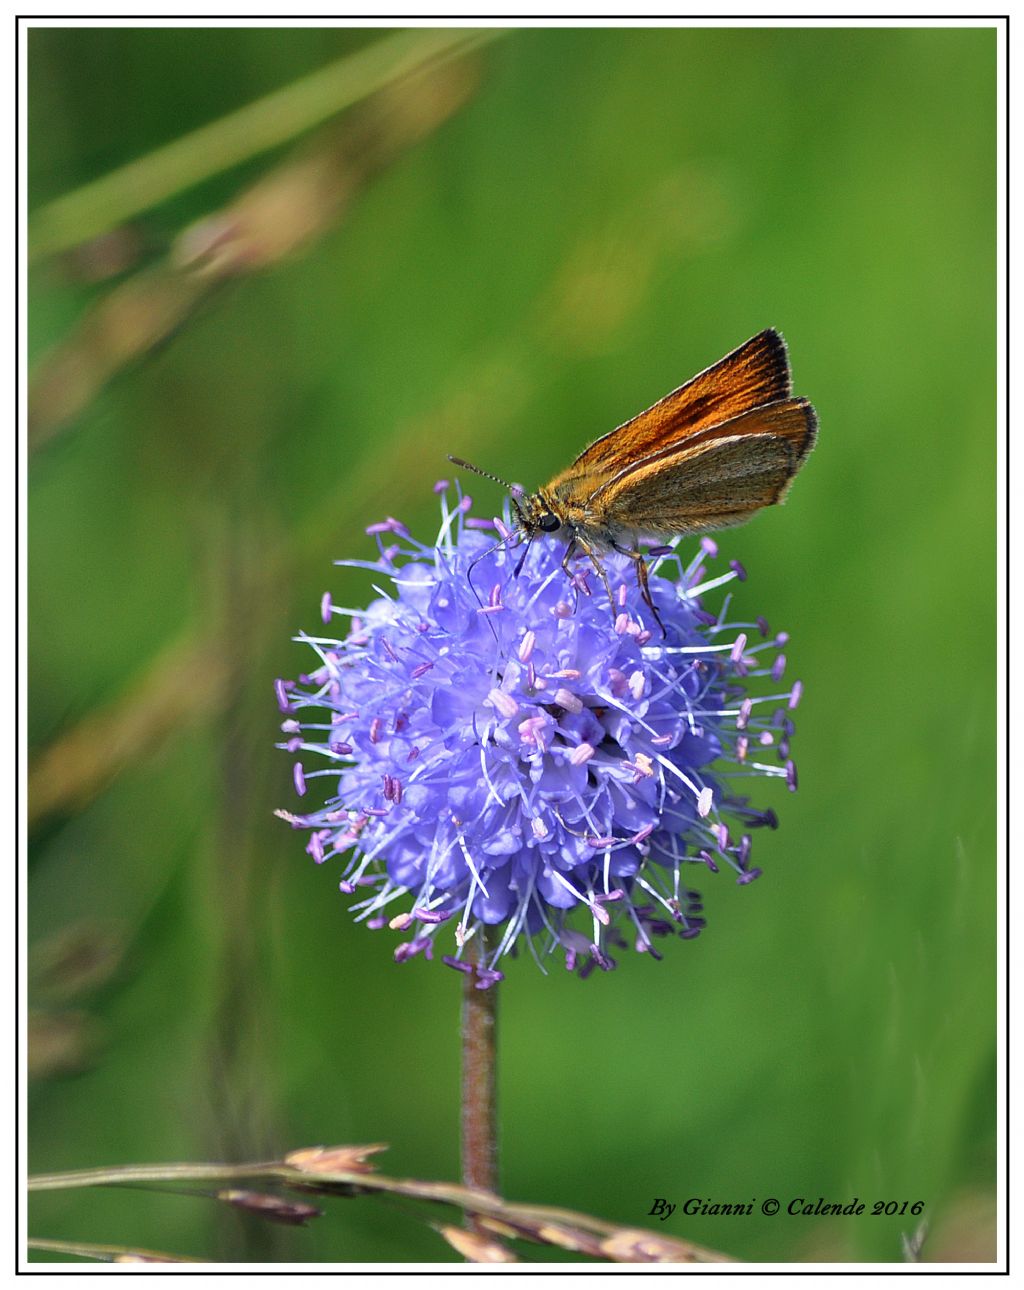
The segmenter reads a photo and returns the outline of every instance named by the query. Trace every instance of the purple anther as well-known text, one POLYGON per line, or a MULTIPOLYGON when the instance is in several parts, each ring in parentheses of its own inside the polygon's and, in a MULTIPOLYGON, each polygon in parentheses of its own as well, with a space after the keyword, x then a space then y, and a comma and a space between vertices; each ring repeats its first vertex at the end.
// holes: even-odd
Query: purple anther
POLYGON ((771 746, 774 741, 774 736, 771 732, 766 730, 761 733, 758 741, 761 746, 771 746))
POLYGON ((699 853, 699 858, 703 860, 709 870, 713 873, 719 872, 718 866, 712 855, 706 849, 702 849, 699 853))
POLYGON ((519 710, 519 704, 510 694, 497 688, 492 688, 488 694, 488 700, 498 713, 503 717, 509 719, 515 716, 519 710))
POLYGON ((776 681, 780 680, 785 670, 786 664, 786 658, 785 654, 780 653, 775 660, 771 669, 771 678, 776 681))
POLYGON ((521 662, 525 663, 529 662, 536 643, 536 633, 532 630, 528 630, 524 635, 519 645, 517 653, 521 662))
POLYGON ((619 887, 610 891, 596 895, 594 898, 597 903, 603 904, 614 903, 622 900, 625 896, 625 891, 619 887))
POLYGON ((603 971, 610 971, 614 969, 616 965, 614 959, 604 953, 600 947, 595 944, 591 944, 589 948, 592 961, 603 971))
POLYGON ((803 691, 802 681, 798 680, 794 684, 790 693, 788 706, 791 711, 797 707, 801 699, 803 691))
POLYGON ((730 652, 730 659, 734 664, 738 663, 742 660, 747 641, 746 633, 740 633, 734 642, 730 652))
POLYGON ((784 647, 788 642, 790 638, 789 633, 781 630, 775 637, 774 642, 775 645, 780 648, 784 647))
POLYGON ((717 556, 719 549, 715 540, 708 536, 703 536, 700 543, 701 548, 709 557, 713 558, 717 556))
POLYGON ((434 663, 429 661, 418 665, 412 669, 410 675, 412 679, 417 679, 424 675, 434 667, 434 663))
POLYGON ((747 577, 747 572, 743 564, 738 560, 730 560, 730 568, 735 574, 739 581, 745 581, 747 577))
POLYGON ((293 768, 293 779, 296 792, 299 796, 304 796, 307 790, 302 763, 296 762, 293 768))
POLYGON ((755 867, 740 874, 736 879, 737 885, 746 885, 754 881, 761 876, 763 871, 759 868, 755 867))
POLYGON ((468 517, 465 521, 466 528, 474 530, 489 530, 493 527, 491 519, 483 517, 468 517))
POLYGON ((279 707, 282 712, 292 712, 294 709, 289 701, 286 688, 286 682, 280 678, 275 680, 274 687, 279 707))
POLYGON ((286 742, 285 746, 286 750, 293 753, 298 751, 303 745, 303 740, 301 736, 294 736, 286 742))
POLYGON ((584 764, 592 758, 595 754, 595 749, 589 742, 582 742, 571 753, 569 759, 570 764, 574 766, 579 766, 584 764))
POLYGON ((737 738, 736 752, 737 760, 742 761, 746 758, 749 744, 747 736, 742 735, 737 738))
POLYGON ((433 492, 436 494, 440 494, 446 491, 450 486, 450 481, 446 479, 440 479, 433 485, 433 492))
POLYGON ((770 629, 767 619, 762 616, 758 616, 756 620, 758 628, 762 637, 766 637, 769 633, 770 629))
POLYGON ((705 786, 700 790, 697 800, 697 814, 702 818, 706 817, 711 811, 713 804, 713 791, 709 786, 705 786))
POLYGON ((524 719, 518 726, 518 731, 524 742, 531 743, 538 747, 543 747, 543 737, 547 722, 544 716, 534 716, 524 719))
POLYGON ((649 548, 648 557, 657 558, 673 554, 673 547, 664 545, 657 545, 649 548))
POLYGON ((466 975, 473 975, 474 971, 474 965, 468 962, 463 961, 449 955, 442 956, 442 962, 448 966, 466 975))
POLYGON ((322 621, 326 624, 330 622, 333 608, 331 594, 329 591, 322 595, 320 608, 322 621))
POLYGON ((648 629, 643 629, 636 635, 636 643, 640 646, 646 645, 652 639, 652 634, 648 629))
POLYGON ((798 787, 798 781, 797 770, 795 762, 792 759, 787 762, 785 766, 787 783, 788 787, 791 792, 795 792, 798 787))
POLYGON ((434 925, 443 923, 452 917, 453 911, 444 909, 432 910, 420 907, 416 907, 413 912, 414 917, 423 924, 427 924, 434 925))
POLYGON ((306 849, 317 864, 323 864, 325 855, 320 831, 315 831, 311 836, 306 849))
POLYGON ((369 730, 369 739, 372 744, 378 743, 383 729, 383 720, 379 717, 374 717, 371 722, 369 730))
POLYGON ((577 715, 583 711, 583 704, 581 699, 571 691, 565 688, 558 688, 553 695, 553 701, 567 712, 577 715))
POLYGON ((392 529, 390 521, 383 521, 374 523, 366 527, 365 531, 367 535, 371 536, 384 533, 391 532, 392 529))
POLYGON ((619 585, 617 596, 617 602, 620 609, 624 608, 627 602, 628 591, 624 582, 619 585))
POLYGON ((343 879, 338 883, 339 890, 342 894, 351 895, 355 893, 356 889, 355 885, 351 882, 343 879))
POLYGON ((738 850, 737 857, 738 862, 741 868, 745 868, 751 849, 752 842, 749 834, 744 834, 741 838, 738 850))
POLYGON ((417 759, 420 754, 420 750, 419 746, 415 745, 411 748, 406 761, 411 762, 417 759))
POLYGON ((736 722, 736 729, 745 731, 752 711, 753 704, 751 698, 744 698, 741 703, 736 722))
POLYGON ((621 636, 626 633, 630 621, 628 613, 622 612, 617 615, 614 625, 614 630, 617 635, 621 636))
POLYGON ((630 693, 635 701, 639 701, 643 697, 646 684, 646 680, 642 671, 636 670, 630 676, 628 682, 628 686, 630 693))

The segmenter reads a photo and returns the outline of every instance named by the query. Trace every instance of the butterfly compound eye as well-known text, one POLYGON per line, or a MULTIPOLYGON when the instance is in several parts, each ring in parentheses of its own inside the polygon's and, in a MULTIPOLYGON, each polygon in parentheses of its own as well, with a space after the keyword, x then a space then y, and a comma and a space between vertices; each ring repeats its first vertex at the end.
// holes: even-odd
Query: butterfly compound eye
POLYGON ((538 527, 545 532, 553 532, 562 526, 559 518, 550 512, 547 512, 538 519, 538 527))

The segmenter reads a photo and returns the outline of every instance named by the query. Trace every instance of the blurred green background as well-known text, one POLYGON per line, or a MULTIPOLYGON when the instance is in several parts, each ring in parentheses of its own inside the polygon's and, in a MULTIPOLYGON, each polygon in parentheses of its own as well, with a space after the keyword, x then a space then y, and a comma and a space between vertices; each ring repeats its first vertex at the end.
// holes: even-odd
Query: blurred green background
MULTIPOLYGON (((993 1259, 995 1142, 995 31, 990 29, 515 30, 441 70, 438 117, 385 157, 394 119, 364 100, 320 130, 253 154, 132 214, 100 209, 111 235, 80 249, 40 249, 31 274, 30 346, 36 408, 30 498, 32 1168, 265 1157, 315 1143, 390 1142, 386 1172, 437 1179, 458 1175, 458 977, 439 964, 392 964, 393 935, 353 926, 329 865, 319 870, 272 811, 293 801, 271 682, 305 661, 291 634, 316 625, 321 591, 352 604, 369 596, 369 576, 330 563, 371 551, 363 526, 390 512, 429 536, 449 450, 535 486, 602 434, 768 324, 786 333, 798 392, 818 406, 821 440, 787 504, 722 537, 723 554, 748 566, 737 608, 791 631, 790 667, 807 685, 795 742, 802 791, 757 786, 782 826, 756 838, 764 879, 748 888, 706 877, 707 934, 585 981, 519 960, 502 988, 501 1074, 504 1193, 644 1226, 653 1198, 924 1200, 932 1227, 924 1258, 993 1259), (245 241, 225 272, 217 224, 181 232, 283 172, 282 202, 256 203, 258 230, 283 230, 279 249, 245 241), (320 198, 290 187, 287 167, 307 156, 332 192, 306 240, 290 229, 320 198), (162 315, 159 301, 185 284, 197 298, 162 315)), ((29 32, 29 230, 43 227, 49 202, 255 100, 387 38, 388 32, 337 29, 44 29, 29 32)), ((257 1261, 449 1260, 457 1257, 429 1228, 383 1200, 338 1201, 307 1231, 272 1229, 203 1200, 141 1192, 85 1191, 40 1195, 30 1210, 33 1235, 144 1245, 205 1258, 257 1261)), ((680 1210, 660 1229, 748 1260, 897 1260, 910 1218, 684 1218, 680 1210)), ((473 491, 496 508, 502 491, 486 483, 473 491)))

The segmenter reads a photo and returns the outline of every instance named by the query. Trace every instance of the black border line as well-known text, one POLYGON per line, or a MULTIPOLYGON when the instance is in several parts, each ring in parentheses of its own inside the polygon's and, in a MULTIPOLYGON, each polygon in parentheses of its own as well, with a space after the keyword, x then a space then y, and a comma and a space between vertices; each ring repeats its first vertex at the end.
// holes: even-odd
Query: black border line
MULTIPOLYGON (((1003 1221, 1006 1233, 1006 1267, 989 1269, 985 1264, 967 1265, 965 1272, 932 1268, 929 1263, 907 1263, 903 1272, 873 1271, 871 1262, 857 1268, 809 1269, 790 1267, 780 1272, 758 1269, 756 1262, 716 1271, 715 1276, 811 1277, 932 1276, 932 1277, 1010 1276, 1010 973, 1009 973, 1009 946, 1010 946, 1010 14, 632 14, 619 20, 624 27, 645 20, 671 22, 672 17, 680 19, 680 29, 690 22, 722 20, 724 22, 764 21, 770 27, 770 19, 792 19, 793 22, 912 22, 925 28, 930 18, 938 25, 946 22, 983 26, 989 22, 1003 23, 1003 157, 997 156, 997 166, 1001 160, 1005 181, 1003 248, 1005 248, 1005 301, 1002 306, 1005 346, 1003 346, 1005 404, 996 410, 996 439, 1001 431, 1005 450, 1006 564, 1005 565, 1006 622, 1005 621, 1006 673, 1005 715, 1006 857, 1001 857, 1006 877, 1006 904, 1004 909, 1007 963, 1002 965, 1006 973, 1003 1072, 1006 1087, 1006 1116, 1003 1124, 1003 1154, 1007 1163, 1003 1221)), ((21 406, 21 277, 18 276, 18 250, 21 248, 21 60, 17 42, 23 25, 31 27, 32 18, 68 19, 76 23, 92 19, 153 23, 194 19, 204 23, 243 17, 239 14, 14 14, 14 201, 15 290, 14 290, 14 423, 21 406)), ((18 1137, 18 1107, 21 1106, 21 1029, 15 1027, 15 1071, 14 1071, 14 1276, 95 1276, 104 1274, 98 1267, 88 1272, 80 1264, 34 1264, 19 1267, 19 1219, 21 1219, 21 1158, 27 1144, 18 1137)), ((226 1276, 227 1277, 303 1276, 444 1276, 448 1262, 395 1272, 343 1263, 320 1266, 322 1271, 305 1271, 282 1263, 280 1271, 209 1271, 211 1264, 189 1272, 186 1264, 158 1274, 162 1276, 226 1276)), ((18 433, 14 437, 14 615, 19 628, 18 607, 21 605, 18 557, 21 556, 21 499, 19 499, 22 452, 18 433)), ((472 28, 475 14, 339 14, 348 24, 368 18, 368 22, 439 21, 472 28)), ((614 1272, 588 1272, 589 1264, 576 1269, 569 1263, 563 1272, 560 1263, 542 1268, 511 1270, 506 1263, 500 1276, 612 1276, 637 1274, 634 1264, 624 1264, 614 1272)), ((19 909, 21 909, 21 866, 14 864, 14 945, 15 1014, 21 1001, 21 965, 19 965, 19 909)), ((579 14, 486 14, 487 22, 546 21, 546 26, 526 30, 547 30, 547 24, 563 20, 575 22, 586 15, 579 14)), ((22 738, 21 711, 15 711, 15 802, 20 801, 23 767, 18 756, 22 738)), ((332 14, 259 14, 259 19, 301 22, 303 19, 328 22, 332 14)), ((657 1271, 649 1263, 644 1276, 699 1276, 698 1266, 657 1271)), ((21 857, 21 822, 15 809, 15 857, 21 857)), ((19 661, 15 641, 15 694, 19 693, 19 661)), ((121 1276, 152 1276, 141 1268, 132 1272, 125 1269, 121 1276)), ((471 1275, 486 1275, 486 1264, 477 1264, 471 1275)), ((601 26, 574 27, 573 30, 588 31, 601 26)), ((778 29, 800 31, 802 26, 778 29)))

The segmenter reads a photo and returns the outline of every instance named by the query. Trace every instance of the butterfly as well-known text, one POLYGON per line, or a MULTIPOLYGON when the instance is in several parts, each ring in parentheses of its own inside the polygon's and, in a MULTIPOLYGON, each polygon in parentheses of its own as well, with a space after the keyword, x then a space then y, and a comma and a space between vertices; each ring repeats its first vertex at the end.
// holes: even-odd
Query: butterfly
POLYGON ((742 523, 763 507, 781 502, 816 441, 818 420, 810 401, 793 397, 788 351, 779 332, 767 328, 630 420, 592 442, 571 465, 534 493, 528 493, 458 458, 449 457, 454 464, 496 480, 510 490, 519 538, 528 542, 545 535, 566 541, 563 565, 567 572, 578 550, 589 557, 612 600, 611 588, 598 555, 613 550, 633 559, 643 599, 662 625, 650 594, 642 545, 742 523))

